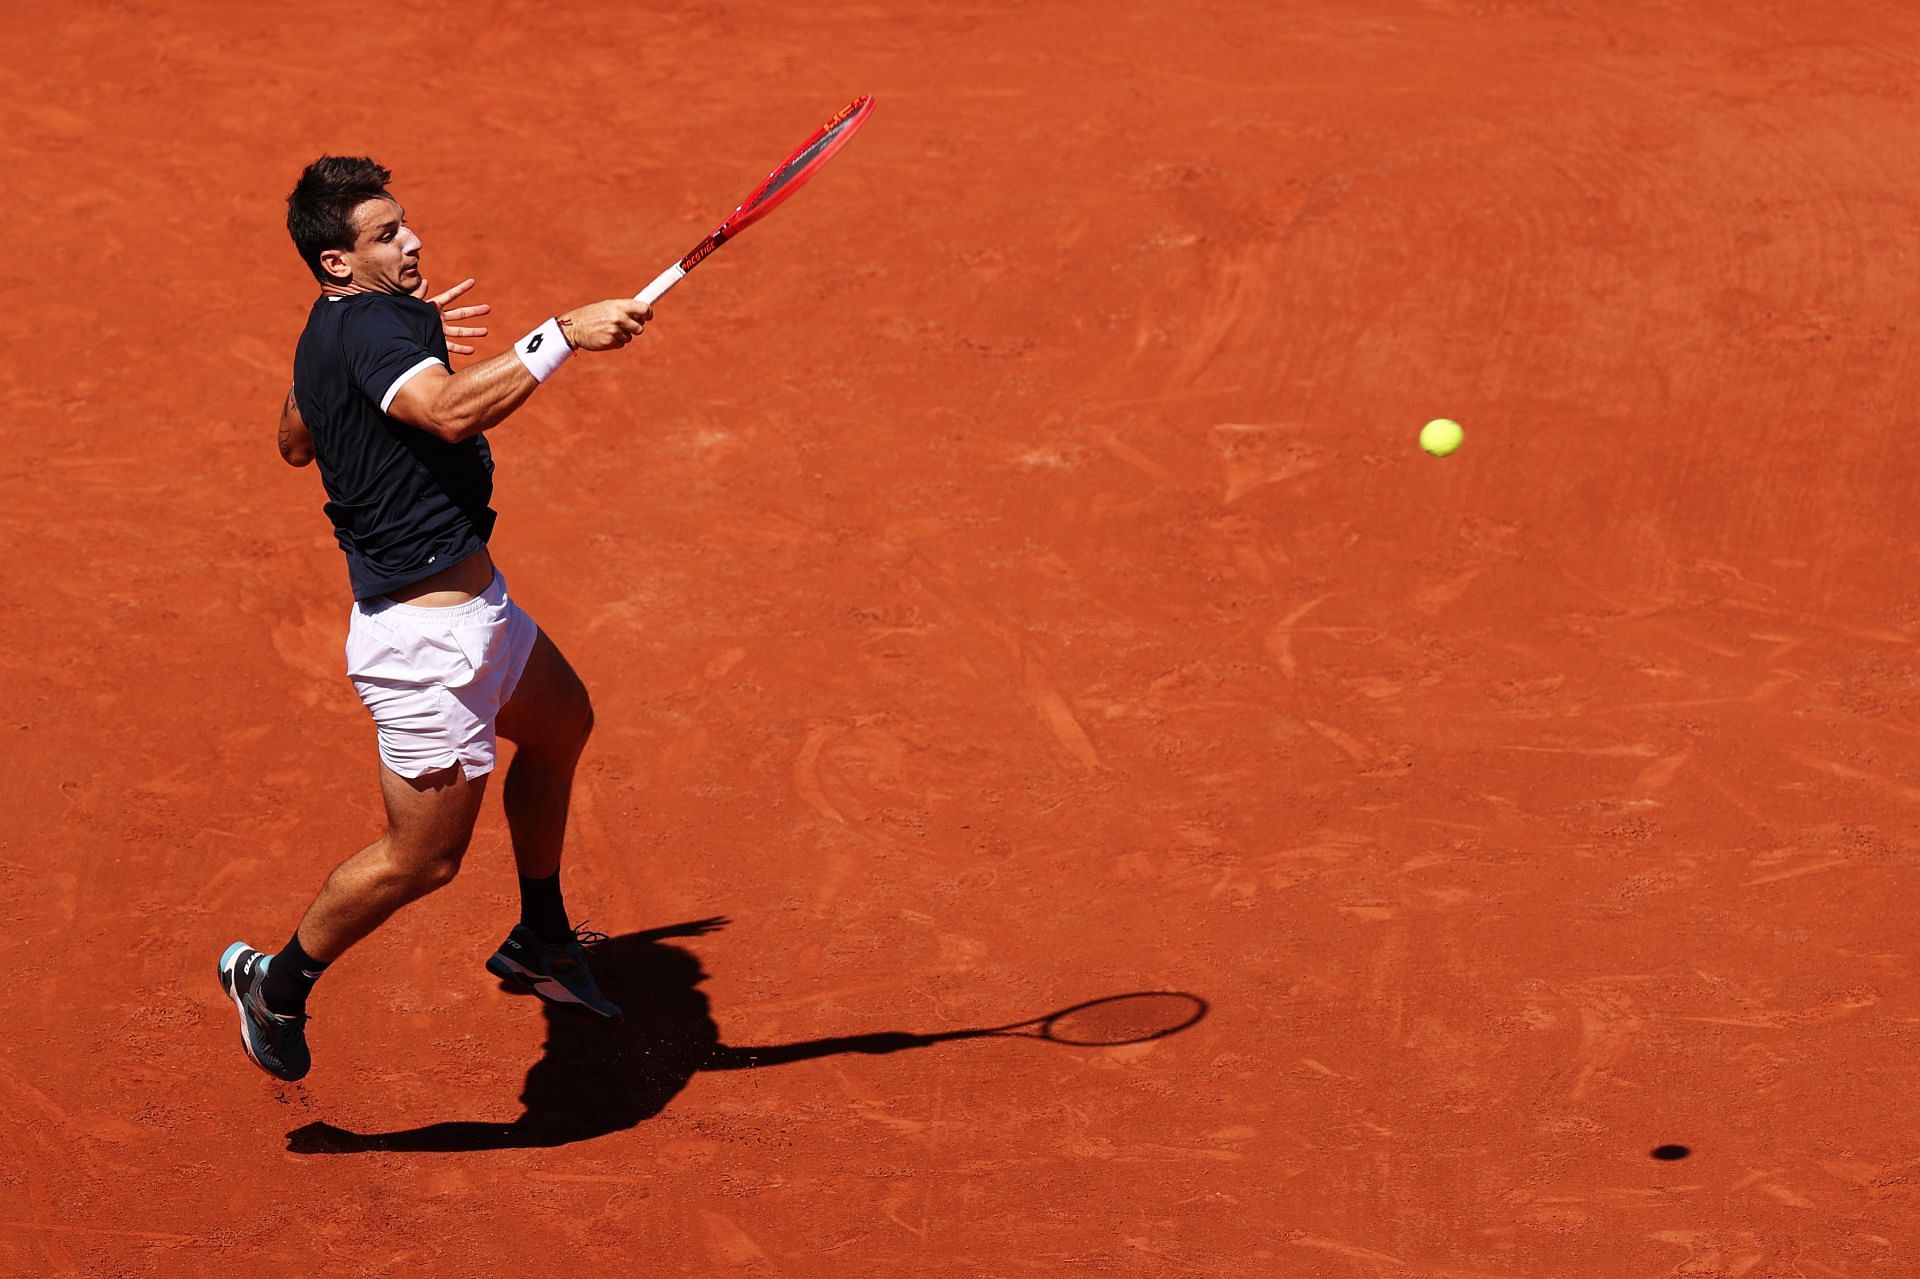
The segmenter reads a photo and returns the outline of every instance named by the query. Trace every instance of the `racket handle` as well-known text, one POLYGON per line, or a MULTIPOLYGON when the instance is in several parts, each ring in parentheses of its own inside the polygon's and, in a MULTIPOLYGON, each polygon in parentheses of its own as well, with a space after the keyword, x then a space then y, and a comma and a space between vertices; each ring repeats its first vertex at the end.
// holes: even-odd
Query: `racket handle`
POLYGON ((687 274, 684 268, 677 262, 660 274, 637 295, 637 299, 650 306, 666 293, 687 274))

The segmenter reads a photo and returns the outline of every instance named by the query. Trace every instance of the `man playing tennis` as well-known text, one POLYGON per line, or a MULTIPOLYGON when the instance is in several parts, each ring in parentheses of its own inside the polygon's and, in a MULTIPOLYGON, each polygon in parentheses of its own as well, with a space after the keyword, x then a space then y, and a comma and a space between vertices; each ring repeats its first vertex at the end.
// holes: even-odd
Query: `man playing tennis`
POLYGON ((483 433, 501 423, 574 353, 626 347, 652 316, 649 306, 626 298, 592 303, 548 320, 500 355, 452 374, 447 337, 484 335, 449 323, 486 312, 484 307, 445 308, 471 281, 428 301, 420 268, 421 242, 388 189, 391 173, 369 159, 324 156, 306 168, 288 199, 287 229, 322 288, 299 342, 280 434, 281 454, 295 466, 317 459, 337 540, 346 555, 354 599, 346 648, 347 671, 376 725, 387 832, 333 869, 284 948, 272 955, 235 941, 218 960, 219 981, 238 1011, 244 1050, 255 1063, 280 1079, 297 1080, 310 1070, 305 1001, 326 966, 402 907, 452 880, 460 865, 495 761, 498 735, 516 744, 502 794, 521 885, 522 914, 485 967, 549 1000, 612 1019, 622 1014, 598 989, 560 892, 559 872, 574 769, 593 724, 587 691, 560 652, 513 600, 490 557, 492 461, 483 433))

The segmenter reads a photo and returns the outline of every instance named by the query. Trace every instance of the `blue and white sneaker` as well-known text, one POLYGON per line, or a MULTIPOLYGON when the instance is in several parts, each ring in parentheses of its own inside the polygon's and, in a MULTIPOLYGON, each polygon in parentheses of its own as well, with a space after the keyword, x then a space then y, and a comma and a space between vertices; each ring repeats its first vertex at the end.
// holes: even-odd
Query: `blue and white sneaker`
POLYGON ((525 988, 550 1003, 578 1007, 608 1020, 622 1019, 622 1009, 602 995, 587 962, 587 947, 606 940, 606 935, 575 928, 571 940, 557 945, 546 943, 524 924, 516 924, 496 952, 486 962, 486 969, 496 977, 525 988))
POLYGON ((286 1081, 298 1081, 310 1071, 311 1059, 305 1036, 306 1014, 282 1015, 269 1011, 260 992, 272 956, 257 951, 244 942, 234 942, 220 956, 218 968, 219 981, 239 1013, 242 1043, 247 1056, 269 1074, 286 1081))

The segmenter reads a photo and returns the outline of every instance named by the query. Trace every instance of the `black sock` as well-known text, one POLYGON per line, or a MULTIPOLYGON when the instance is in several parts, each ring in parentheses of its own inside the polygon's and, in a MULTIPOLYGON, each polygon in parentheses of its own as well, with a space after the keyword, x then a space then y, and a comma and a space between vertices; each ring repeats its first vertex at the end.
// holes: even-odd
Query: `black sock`
POLYGON ((261 994, 269 1010, 282 1015, 304 1014, 307 999, 315 983, 329 965, 314 959, 304 950, 297 931, 283 949, 274 956, 268 967, 261 994))
POLYGON ((533 931, 542 942, 556 945, 573 940, 574 936, 561 894, 559 874, 557 870, 552 876, 537 879, 521 875, 519 879, 522 899, 521 923, 533 931))

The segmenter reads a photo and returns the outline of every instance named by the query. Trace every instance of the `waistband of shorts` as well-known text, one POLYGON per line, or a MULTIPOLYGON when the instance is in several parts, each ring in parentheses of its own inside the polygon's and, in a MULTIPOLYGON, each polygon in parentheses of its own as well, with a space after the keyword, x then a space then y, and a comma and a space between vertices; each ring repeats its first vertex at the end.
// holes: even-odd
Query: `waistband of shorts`
POLYGON ((451 620, 498 608, 508 600, 507 586, 503 576, 497 568, 488 586, 478 595, 460 604, 436 607, 415 605, 393 601, 382 595, 356 602, 356 607, 369 615, 388 615, 420 620, 451 620))

